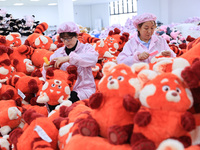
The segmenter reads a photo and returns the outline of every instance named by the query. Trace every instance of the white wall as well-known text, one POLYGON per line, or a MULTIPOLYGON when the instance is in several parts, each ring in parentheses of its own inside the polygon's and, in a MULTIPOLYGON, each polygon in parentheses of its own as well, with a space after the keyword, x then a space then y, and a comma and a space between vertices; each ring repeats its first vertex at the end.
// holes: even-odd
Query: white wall
POLYGON ((92 21, 91 20, 91 6, 89 5, 78 5, 74 6, 74 18, 76 23, 83 26, 84 27, 89 27, 91 28, 92 21))
POLYGON ((75 22, 85 27, 90 27, 92 30, 95 29, 95 20, 97 19, 101 19, 102 21, 102 27, 106 27, 109 26, 109 6, 106 2, 105 5, 103 2, 103 4, 85 5, 75 5, 74 8, 75 18, 75 22))
POLYGON ((198 16, 196 17, 200 17, 200 13, 199 8, 200 4, 200 0, 138 0, 138 14, 143 14, 141 13, 147 12, 154 13, 157 17, 157 19, 165 24, 178 23, 182 22, 191 17, 198 16))
POLYGON ((110 16, 109 9, 109 4, 104 3, 106 4, 101 4, 91 5, 91 13, 92 27, 94 30, 95 26, 95 20, 97 19, 101 19, 102 21, 102 27, 108 27, 109 25, 109 14, 110 16))
POLYGON ((171 3, 174 5, 170 5, 169 10, 170 20, 168 21, 173 22, 181 22, 186 20, 187 18, 195 16, 200 17, 200 13, 199 8, 200 4, 200 0, 171 0, 171 3))

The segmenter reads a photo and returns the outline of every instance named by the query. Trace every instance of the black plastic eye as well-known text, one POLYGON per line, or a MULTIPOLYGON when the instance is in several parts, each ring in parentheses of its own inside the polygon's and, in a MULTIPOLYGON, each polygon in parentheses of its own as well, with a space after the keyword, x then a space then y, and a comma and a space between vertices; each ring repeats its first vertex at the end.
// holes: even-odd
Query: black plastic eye
POLYGON ((170 87, 168 86, 164 86, 163 85, 162 90, 165 92, 170 90, 170 87))
POLYGON ((181 93, 181 90, 178 88, 176 88, 176 92, 181 93))
POLYGON ((110 76, 108 77, 108 81, 112 80, 112 78, 114 77, 110 76))
POLYGON ((117 79, 120 81, 123 81, 124 79, 124 77, 123 76, 119 76, 117 79))

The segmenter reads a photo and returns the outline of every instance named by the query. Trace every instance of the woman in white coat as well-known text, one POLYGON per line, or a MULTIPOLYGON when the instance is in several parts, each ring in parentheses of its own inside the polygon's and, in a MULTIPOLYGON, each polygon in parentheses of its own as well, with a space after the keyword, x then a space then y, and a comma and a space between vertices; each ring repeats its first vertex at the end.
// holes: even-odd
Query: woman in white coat
POLYGON ((137 34, 126 43, 123 48, 122 52, 118 55, 117 60, 118 64, 123 63, 130 66, 134 63, 140 62, 144 62, 149 63, 152 58, 158 53, 160 53, 164 56, 167 56, 176 57, 176 55, 169 47, 165 39, 154 34, 154 31, 156 27, 156 16, 150 13, 144 13, 144 14, 136 16, 133 24, 134 26, 137 30, 137 34))
MULTIPOLYGON (((98 60, 98 54, 95 50, 93 46, 87 43, 85 44, 81 43, 78 41, 79 27, 73 22, 65 22, 59 26, 57 32, 59 35, 65 46, 58 49, 51 55, 50 60, 50 61, 55 60, 54 68, 59 68, 66 71, 66 68, 70 65, 75 65, 77 68, 78 77, 71 93, 70 101, 74 102, 78 100, 88 99, 96 90, 94 79, 92 72, 92 68, 90 68, 95 66, 98 60)), ((44 63, 43 75, 45 75, 45 70, 49 67, 48 65, 44 63)))

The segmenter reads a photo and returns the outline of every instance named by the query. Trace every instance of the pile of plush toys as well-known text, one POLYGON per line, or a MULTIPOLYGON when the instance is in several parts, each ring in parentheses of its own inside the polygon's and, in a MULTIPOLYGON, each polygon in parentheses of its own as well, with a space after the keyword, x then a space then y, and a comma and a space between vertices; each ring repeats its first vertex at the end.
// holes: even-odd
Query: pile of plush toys
POLYGON ((34 15, 29 16, 29 15, 24 16, 22 19, 16 18, 13 17, 12 14, 6 13, 8 12, 4 9, 0 9, 0 35, 7 35, 11 32, 17 32, 24 36, 27 36, 33 33, 36 27, 39 23, 39 21, 36 21, 34 15))
POLYGON ((5 150, 76 150, 82 149, 87 150, 200 150, 200 50, 200 38, 194 38, 190 36, 182 40, 181 33, 177 30, 171 30, 170 28, 160 29, 156 31, 158 35, 168 34, 177 41, 182 41, 174 43, 168 42, 172 49, 176 46, 181 53, 176 58, 162 57, 158 54, 153 58, 151 63, 139 63, 135 64, 130 67, 123 64, 116 64, 116 58, 122 50, 124 45, 131 37, 130 32, 123 31, 116 27, 108 31, 106 38, 98 38, 92 36, 85 31, 79 34, 78 38, 81 43, 91 43, 99 54, 99 58, 96 67, 92 68, 97 90, 90 98, 73 103, 68 100, 71 91, 78 75, 76 66, 69 66, 65 72, 59 69, 51 68, 47 69, 46 74, 46 81, 42 76, 42 67, 44 62, 52 64, 55 62, 49 62, 49 57, 60 47, 65 46, 57 35, 55 41, 43 34, 48 28, 48 24, 42 21, 35 29, 33 33, 28 36, 23 44, 21 40, 21 34, 11 32, 7 35, 0 35, 0 149, 5 150), (50 113, 45 104, 54 105, 58 105, 50 113), (180 46, 183 42, 185 44, 184 48, 180 46))

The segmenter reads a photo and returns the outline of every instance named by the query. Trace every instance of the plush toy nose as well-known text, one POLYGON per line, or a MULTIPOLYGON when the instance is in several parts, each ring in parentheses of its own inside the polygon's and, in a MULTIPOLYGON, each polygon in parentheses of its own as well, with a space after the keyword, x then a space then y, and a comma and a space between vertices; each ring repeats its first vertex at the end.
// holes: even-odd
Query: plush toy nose
POLYGON ((172 95, 176 97, 178 94, 175 92, 173 92, 172 95))

